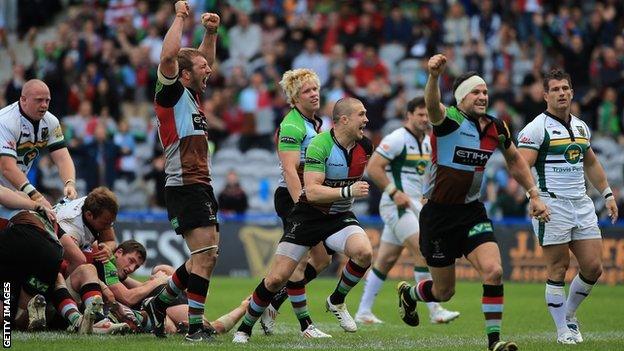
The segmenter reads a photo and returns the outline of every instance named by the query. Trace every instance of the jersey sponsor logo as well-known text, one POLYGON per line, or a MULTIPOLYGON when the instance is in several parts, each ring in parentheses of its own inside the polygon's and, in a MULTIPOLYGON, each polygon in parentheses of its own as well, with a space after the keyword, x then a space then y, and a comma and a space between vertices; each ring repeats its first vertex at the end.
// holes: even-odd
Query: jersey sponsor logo
POLYGON ((284 136, 280 137, 280 143, 293 144, 297 144, 297 140, 295 138, 288 136, 284 136))
POLYGON ((41 131, 41 139, 43 140, 47 140, 49 137, 49 131, 48 127, 43 127, 41 131))
POLYGON ((178 217, 175 217, 170 221, 172 226, 174 230, 179 228, 179 222, 178 217))
MULTIPOLYGON (((39 154, 39 150, 36 148, 34 148, 29 150, 24 154, 23 159, 23 164, 27 166, 35 159, 36 159, 39 154)), ((18 163, 20 163, 19 161, 18 159, 18 163)))
POLYGON ((16 143, 13 141, 8 141, 4 146, 3 144, 2 149, 12 150, 15 151, 16 149, 16 143))
POLYGON ((192 118, 194 130, 196 130, 207 131, 207 127, 206 122, 202 115, 200 114, 192 114, 192 118))
POLYGON ((305 158, 305 163, 307 164, 311 164, 315 165, 322 164, 323 162, 314 158, 308 157, 305 158))
POLYGON ((61 127, 62 126, 58 126, 54 129, 53 133, 55 138, 58 139, 63 137, 63 133, 61 127))
POLYGON ((478 137, 477 136, 472 134, 466 133, 462 131, 460 131, 460 135, 466 136, 474 138, 478 137))
POLYGON ((324 184, 325 185, 331 187, 335 187, 333 188, 348 186, 354 184, 357 180, 358 179, 335 180, 331 180, 325 179, 324 184))
POLYGON ((559 135, 563 134, 561 132, 557 130, 553 130, 552 133, 554 135, 559 135))
POLYGON ((468 237, 469 237, 480 234, 491 232, 493 232, 493 228, 491 223, 489 222, 484 222, 477 224, 469 230, 468 237))
POLYGON ((390 150, 390 146, 389 145, 384 143, 385 144, 381 144, 381 148, 385 151, 386 151, 386 152, 390 150))
POLYGON ((418 161, 416 165, 416 171, 419 175, 423 175, 425 173, 427 166, 427 161, 424 161, 420 160, 422 161, 418 161))
POLYGON ((581 126, 576 126, 576 127, 578 131, 580 136, 585 137, 586 137, 586 134, 584 128, 581 126))
POLYGON ((489 158, 492 154, 492 152, 486 150, 466 148, 460 146, 456 146, 454 151, 453 162, 455 163, 472 166, 485 166, 489 158))
POLYGON ((27 285, 28 285, 36 290, 36 291, 41 292, 45 292, 49 289, 49 285, 43 282, 42 282, 32 275, 28 281, 27 279, 27 285))
POLYGON ((580 161, 580 157, 582 153, 582 151, 581 147, 577 144, 570 144, 566 149, 564 153, 564 157, 566 161, 570 164, 576 164, 580 161))
POLYGON ((553 172, 560 173, 566 173, 579 172, 583 172, 583 168, 581 167, 553 167, 553 172))
POLYGON ((329 166, 340 167, 344 167, 344 164, 338 163, 330 163, 332 162, 328 163, 329 166))
POLYGON ((527 136, 522 136, 519 141, 520 143, 525 144, 534 145, 535 143, 527 136))

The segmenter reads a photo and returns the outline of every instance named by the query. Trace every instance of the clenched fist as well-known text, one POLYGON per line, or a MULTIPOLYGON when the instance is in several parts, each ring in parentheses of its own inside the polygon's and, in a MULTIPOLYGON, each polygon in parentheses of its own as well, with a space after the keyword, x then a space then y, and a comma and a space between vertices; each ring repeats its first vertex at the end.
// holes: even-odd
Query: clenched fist
POLYGON ((209 34, 213 34, 217 32, 218 27, 220 23, 220 18, 217 14, 213 13, 204 13, 201 17, 201 22, 204 27, 209 34))
POLYGON ((429 59, 428 64, 428 68, 429 72, 432 76, 437 77, 442 73, 444 72, 445 67, 447 60, 445 56, 441 54, 436 54, 429 59))
POLYGON ((357 198, 362 198, 368 196, 369 190, 369 185, 367 182, 363 181, 358 181, 356 182, 350 186, 351 188, 351 193, 352 197, 357 198))
POLYGON ((177 1, 175 4, 175 10, 176 16, 179 16, 183 18, 187 18, 188 17, 190 13, 190 9, 189 5, 187 1, 177 1))

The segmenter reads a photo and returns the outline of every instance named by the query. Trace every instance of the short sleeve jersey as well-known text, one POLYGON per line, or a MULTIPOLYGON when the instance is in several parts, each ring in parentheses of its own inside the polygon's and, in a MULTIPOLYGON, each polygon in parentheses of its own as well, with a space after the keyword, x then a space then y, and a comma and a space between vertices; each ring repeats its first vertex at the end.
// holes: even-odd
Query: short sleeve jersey
MULTIPOLYGON (((284 118, 280 124, 277 136, 277 141, 278 151, 298 151, 300 154, 300 162, 297 170, 301 182, 303 185, 303 172, 305 161, 305 156, 307 148, 312 138, 318 134, 322 123, 318 117, 311 119, 303 115, 297 108, 293 108, 284 118)), ((280 163, 281 176, 279 183, 279 187, 287 187, 282 164, 280 163)))
MULTIPOLYGON (((0 110, 0 155, 14 157, 17 161, 17 166, 24 174, 28 173, 38 155, 46 148, 50 152, 66 147, 63 133, 58 119, 52 113, 47 112, 41 120, 35 121, 27 117, 17 102, 16 102, 0 110)), ((0 175, 0 185, 13 189, 16 188, 6 179, 0 175)))
POLYGON ((481 130, 479 121, 468 116, 455 106, 446 108, 446 116, 440 125, 434 125, 431 138, 432 152, 432 157, 428 181, 425 190, 425 197, 437 203, 446 204, 463 204, 478 200, 480 194, 484 171, 487 162, 497 146, 505 150, 511 146, 511 138, 509 130, 504 122, 491 116, 486 116, 490 122, 481 130))
POLYGON ((82 208, 84 204, 86 197, 76 199, 58 204, 54 207, 57 217, 58 224, 63 230, 67 234, 71 236, 76 240, 78 247, 82 250, 90 249, 92 244, 97 238, 99 236, 97 232, 91 230, 83 219, 83 213, 82 208))
POLYGON ((199 104, 200 99, 198 94, 190 89, 183 86, 177 78, 166 78, 159 72, 156 86, 155 103, 155 110, 158 120, 158 132, 164 151, 166 159, 165 164, 166 186, 177 186, 200 183, 210 184, 210 157, 209 153, 207 123, 199 104))
POLYGON ((532 149, 538 152, 535 164, 539 189, 543 192, 558 197, 575 199, 584 197, 586 192, 583 161, 585 154, 590 147, 590 131, 587 125, 580 119, 571 115, 569 124, 546 111, 536 117, 520 131, 518 138, 518 147, 532 149))
MULTIPOLYGON (((380 144, 375 151, 390 162, 386 169, 386 176, 393 182, 397 188, 406 194, 416 202, 422 197, 424 177, 426 170, 429 166, 431 149, 430 138, 427 134, 420 140, 410 131, 406 128, 402 127, 383 138, 380 144)), ((394 202, 385 192, 380 200, 384 203, 394 202)))
MULTIPOLYGON (((363 139, 356 142, 355 146, 348 151, 338 143, 334 135, 334 129, 329 131, 323 132, 314 137, 308 147, 306 154, 304 172, 319 172, 325 174, 325 179, 323 185, 334 188, 339 188, 350 185, 361 179, 373 149, 371 141, 365 137, 363 139)), ((305 196, 305 186, 304 191, 299 201, 303 203, 308 203, 317 209, 324 213, 333 214, 350 211, 354 200, 351 198, 342 199, 329 203, 310 203, 305 196)))

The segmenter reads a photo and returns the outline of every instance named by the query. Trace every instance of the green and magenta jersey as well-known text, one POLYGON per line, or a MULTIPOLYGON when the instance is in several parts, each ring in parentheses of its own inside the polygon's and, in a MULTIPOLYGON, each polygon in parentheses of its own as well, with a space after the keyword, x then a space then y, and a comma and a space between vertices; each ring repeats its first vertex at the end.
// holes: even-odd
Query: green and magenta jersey
MULTIPOLYGON (((308 146, 306 154, 304 172, 319 172, 325 174, 325 179, 323 185, 334 188, 340 188, 351 185, 362 179, 367 163, 373 151, 373 146, 370 140, 365 137, 361 140, 357 141, 354 147, 349 150, 347 150, 339 144, 334 135, 334 129, 329 130, 331 131, 323 132, 314 137, 308 146)), ((341 199, 330 203, 313 203, 308 201, 305 195, 305 186, 304 191, 299 201, 303 203, 307 203, 324 213, 331 214, 350 211, 354 200, 350 198, 341 199)))
POLYGON ((490 121, 482 130, 478 119, 470 117, 455 107, 447 107, 446 115, 441 124, 433 126, 433 132, 431 136, 432 157, 428 181, 425 190, 425 197, 437 203, 446 204, 465 204, 479 199, 485 167, 490 157, 497 147, 504 149, 511 147, 511 138, 509 130, 503 121, 490 116, 486 116, 490 121))

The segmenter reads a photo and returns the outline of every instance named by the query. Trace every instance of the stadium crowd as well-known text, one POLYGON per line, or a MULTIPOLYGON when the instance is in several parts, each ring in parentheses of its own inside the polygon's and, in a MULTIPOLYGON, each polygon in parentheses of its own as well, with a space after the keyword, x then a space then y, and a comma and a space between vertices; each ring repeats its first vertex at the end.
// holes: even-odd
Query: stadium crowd
MULTIPOLYGON (((202 39, 201 12, 216 12, 221 18, 217 51, 218 66, 211 76, 202 104, 216 152, 230 148, 275 150, 273 135, 281 117, 290 109, 278 83, 285 70, 307 67, 317 72, 321 82, 322 110, 326 130, 331 122, 330 112, 336 100, 349 95, 364 101, 370 120, 366 128, 374 144, 400 124, 407 101, 422 92, 427 78, 427 59, 436 52, 444 53, 451 62, 441 81, 443 103, 452 104, 451 85, 456 75, 469 70, 477 71, 489 83, 490 114, 508 122, 513 136, 545 108, 541 78, 552 66, 560 66, 571 73, 575 90, 572 113, 582 118, 594 132, 594 147, 599 155, 618 156, 624 142, 624 18, 622 0, 545 2, 541 0, 494 1, 446 0, 400 2, 355 1, 255 0, 240 1, 190 0, 194 20, 186 22, 182 46, 197 46, 202 39)), ((173 2, 138 0, 55 1, 24 7, 22 1, 4 1, 0 7, 0 108, 19 99, 23 82, 34 77, 45 81, 53 94, 49 110, 60 119, 76 168, 82 195, 103 184, 120 192, 121 183, 150 189, 151 198, 142 197, 135 203, 122 203, 122 208, 164 207, 164 199, 158 190, 164 185, 164 165, 152 104, 163 37, 174 16, 173 2)), ((490 170, 483 196, 494 216, 525 216, 527 203, 522 190, 500 165, 490 170)), ((53 199, 62 196, 63 185, 46 155, 38 160, 34 183, 53 199)), ((624 158, 618 163, 607 162, 608 174, 615 193, 622 186, 624 158)), ((597 210, 605 216, 599 194, 595 192, 597 210)), ((373 202, 368 209, 374 214, 378 204, 373 202)))

